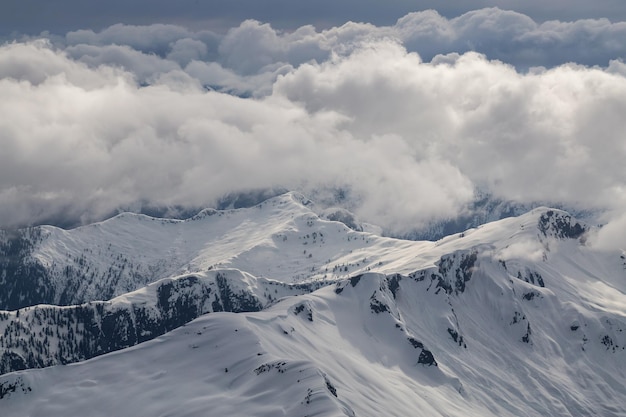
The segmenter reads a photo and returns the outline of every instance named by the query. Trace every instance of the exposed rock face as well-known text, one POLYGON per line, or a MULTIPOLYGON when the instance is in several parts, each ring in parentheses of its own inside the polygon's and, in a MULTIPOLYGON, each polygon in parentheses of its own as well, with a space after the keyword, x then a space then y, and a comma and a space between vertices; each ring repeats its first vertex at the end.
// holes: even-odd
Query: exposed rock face
POLYGON ((586 226, 574 220, 571 215, 565 212, 557 210, 548 210, 540 216, 538 223, 538 227, 540 231, 545 237, 549 236, 561 239, 579 239, 587 230, 586 226))

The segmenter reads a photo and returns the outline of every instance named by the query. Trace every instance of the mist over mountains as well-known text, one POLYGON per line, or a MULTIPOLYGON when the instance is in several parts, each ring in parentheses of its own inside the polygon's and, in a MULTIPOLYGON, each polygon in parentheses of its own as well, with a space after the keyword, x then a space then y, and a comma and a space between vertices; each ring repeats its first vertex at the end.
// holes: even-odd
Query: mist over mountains
POLYGON ((565 8, 541 3, 473 0, 456 5, 403 4, 342 1, 327 3, 241 2, 178 2, 176 10, 158 0, 147 7, 114 1, 86 9, 72 0, 36 5, 9 1, 0 5, 0 282, 0 414, 10 416, 254 415, 259 416, 623 416, 626 412, 626 170, 626 120, 626 27, 621 6, 607 0, 565 8))
POLYGON ((185 217, 205 207, 218 207, 223 196, 267 189, 298 190, 318 202, 339 200, 341 207, 397 236, 467 214, 483 194, 528 208, 541 204, 604 214, 596 223, 608 224, 603 237, 624 246, 619 231, 624 223, 623 114, 626 85, 624 77, 623 23, 606 20, 536 21, 518 12, 487 7, 450 18, 431 10, 410 13, 388 26, 351 22, 323 29, 306 26, 283 32, 261 21, 247 20, 223 33, 168 24, 138 26, 118 24, 99 30, 83 29, 61 34, 18 36, 0 47, 0 88, 3 95, 2 146, 0 186, 0 216, 4 228, 46 223, 70 226, 102 220, 122 210, 185 217))

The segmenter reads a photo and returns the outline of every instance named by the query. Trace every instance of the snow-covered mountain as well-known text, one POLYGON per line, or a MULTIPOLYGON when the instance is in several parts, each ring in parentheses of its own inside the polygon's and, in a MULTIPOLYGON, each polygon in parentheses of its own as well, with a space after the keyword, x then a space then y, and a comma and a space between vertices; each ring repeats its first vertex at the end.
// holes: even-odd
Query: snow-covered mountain
POLYGON ((11 309, 42 303, 69 305, 98 300, 105 300, 135 290, 159 279, 187 273, 200 272, 216 268, 232 267, 285 282, 294 282, 327 277, 317 267, 334 264, 352 250, 361 246, 355 240, 366 241, 364 236, 357 236, 342 224, 323 222, 306 206, 310 203, 300 195, 289 193, 247 209, 216 210, 208 209, 187 220, 170 220, 129 213, 125 213, 103 222, 77 228, 69 231, 49 226, 42 226, 21 230, 11 235, 4 233, 0 246, 2 274, 0 308, 11 309), (341 249, 341 241, 355 241, 341 249))
POLYGON ((0 376, 0 407, 5 415, 118 415, 259 415, 454 416, 625 415, 626 409, 626 262, 624 252, 598 250, 586 242, 594 230, 561 210, 540 208, 435 241, 405 241, 352 230, 342 223, 322 219, 312 212, 308 199, 290 192, 250 208, 205 211, 187 220, 166 220, 130 214, 68 231, 50 227, 33 228, 2 236, 0 295, 4 311, 0 313, 1 372, 77 362, 71 365, 16 371, 0 376))

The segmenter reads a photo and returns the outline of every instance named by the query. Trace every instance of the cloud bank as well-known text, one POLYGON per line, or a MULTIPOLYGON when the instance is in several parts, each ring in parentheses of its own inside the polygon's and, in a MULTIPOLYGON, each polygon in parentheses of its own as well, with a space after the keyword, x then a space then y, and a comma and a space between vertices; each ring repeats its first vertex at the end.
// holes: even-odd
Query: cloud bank
MULTIPOLYGON (((492 60, 499 60, 511 64, 522 72, 534 67, 552 67, 572 62, 588 66, 608 66, 612 60, 626 58, 626 22, 612 22, 607 19, 587 19, 570 22, 550 21, 538 23, 521 13, 493 8, 470 11, 456 18, 447 18, 432 10, 409 13, 390 26, 377 26, 370 24, 349 22, 342 25, 319 31, 312 26, 303 26, 289 32, 278 31, 268 24, 250 19, 220 35, 207 30, 194 31, 176 25, 158 24, 145 26, 113 25, 99 32, 80 30, 52 37, 56 46, 67 50, 71 57, 94 64, 101 63, 120 65, 128 64, 128 53, 112 52, 113 47, 125 47, 137 53, 163 59, 184 69, 192 62, 210 63, 241 76, 269 73, 285 66, 294 67, 313 60, 319 63, 327 60, 334 54, 347 54, 364 44, 393 38, 409 52, 417 52, 424 61, 431 61, 435 56, 453 53, 479 52, 492 60)), ((154 72, 159 74, 164 69, 156 65, 154 72)), ((196 63, 195 74, 200 74, 196 63)))
MULTIPOLYGON (((138 204, 191 207, 213 206, 225 193, 273 187, 293 189, 331 201, 338 192, 351 197, 343 202, 361 218, 396 233, 452 217, 467 208, 478 188, 504 200, 555 202, 583 209, 606 210, 607 219, 623 223, 626 204, 626 140, 626 74, 624 37, 626 24, 600 20, 536 23, 525 15, 488 8, 447 20, 435 12, 411 13, 390 27, 351 23, 321 31, 307 25, 287 34, 257 21, 246 21, 222 35, 170 25, 132 26, 116 25, 99 32, 81 30, 59 37, 11 42, 0 47, 0 142, 0 218, 5 228, 62 218, 82 222, 98 220, 121 208, 136 208, 138 204)), ((617 236, 607 226, 606 240, 617 236)))
POLYGON ((220 32, 224 32, 247 18, 271 23, 274 27, 291 31, 307 24, 313 24, 319 28, 328 29, 342 24, 347 21, 370 22, 378 26, 391 25, 400 17, 414 11, 436 9, 444 16, 451 18, 478 9, 495 6, 504 9, 512 9, 529 16, 536 21, 541 22, 558 19, 565 21, 572 21, 584 19, 596 19, 608 17, 615 21, 626 21, 626 11, 621 0, 569 0, 565 2, 549 2, 537 0, 468 0, 453 2, 444 2, 437 0, 387 0, 383 2, 376 0, 318 0, 309 2, 286 0, 266 0, 262 2, 255 0, 181 0, 174 2, 170 0, 113 0, 97 3, 78 0, 60 0, 53 2, 41 0, 3 0, 0 4, 0 36, 14 31, 31 34, 46 31, 62 33, 86 27, 100 30, 117 23, 132 25, 145 25, 153 23, 175 23, 188 27, 211 27, 220 32))

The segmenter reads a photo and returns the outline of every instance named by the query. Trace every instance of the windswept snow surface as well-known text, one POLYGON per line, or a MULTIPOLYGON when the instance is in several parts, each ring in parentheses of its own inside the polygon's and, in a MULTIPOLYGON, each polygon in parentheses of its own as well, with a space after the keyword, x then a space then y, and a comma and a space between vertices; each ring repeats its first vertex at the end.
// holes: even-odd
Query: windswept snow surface
POLYGON ((24 238, 33 246, 29 258, 47 272, 54 293, 48 303, 67 305, 111 298, 142 287, 159 279, 189 273, 201 272, 217 268, 237 268, 257 276, 290 283, 343 278, 369 269, 382 270, 390 269, 408 271, 423 263, 423 258, 415 258, 435 245, 430 242, 414 242, 383 238, 372 234, 356 232, 340 223, 320 219, 307 205, 313 204, 296 193, 287 193, 250 208, 219 211, 208 209, 187 220, 169 220, 128 213, 122 214, 103 222, 68 230, 47 226, 30 229, 24 238))
POLYGON ((159 279, 220 268, 235 268, 259 277, 265 277, 287 283, 340 279, 366 272, 407 273, 432 265, 444 254, 478 245, 508 245, 507 239, 515 239, 518 246, 530 239, 520 235, 517 229, 525 224, 532 241, 537 219, 536 211, 520 217, 486 225, 461 235, 457 234, 436 242, 399 240, 351 230, 342 223, 320 219, 310 208, 311 202, 297 193, 287 193, 250 208, 219 211, 208 209, 187 220, 174 220, 154 218, 143 215, 124 213, 106 221, 69 230, 46 226, 27 229, 24 237, 32 247, 28 258, 47 272, 53 293, 46 303, 66 305, 108 299, 140 288, 159 279))
MULTIPOLYGON (((187 221, 169 221, 125 214, 105 222, 69 231, 54 229, 34 247, 33 256, 44 265, 59 265, 63 252, 94 248, 87 261, 98 268, 106 268, 107 260, 94 254, 124 251, 138 270, 158 270, 153 277, 173 282, 195 273, 200 281, 212 282, 214 274, 229 272, 232 287, 255 293, 262 311, 232 313, 212 312, 151 341, 72 365, 18 371, 0 376, 0 408, 2 416, 129 416, 152 415, 201 416, 247 415, 264 416, 546 416, 626 416, 626 262, 624 252, 600 250, 586 244, 594 229, 576 221, 566 212, 541 207, 519 217, 505 219, 433 242, 409 242, 352 231, 342 224, 321 220, 312 213, 305 198, 289 193, 252 208, 222 212, 206 211, 187 221), (290 283, 318 283, 308 293, 281 287, 282 300, 267 296, 270 281, 290 283)), ((140 281, 132 281, 135 292, 111 300, 112 305, 155 303, 159 282, 140 289, 140 281)), ((30 310, 4 312, 1 322, 26 322, 30 310)))
MULTIPOLYGON (((607 351, 594 334, 602 324, 588 316, 582 323, 588 336, 588 349, 583 350, 584 341, 577 338, 565 316, 550 323, 545 318, 558 319, 560 311, 552 311, 553 300, 526 308, 518 304, 525 317, 523 326, 510 325, 516 312, 493 306, 493 302, 476 303, 477 298, 495 296, 498 290, 487 277, 473 276, 478 282, 463 301, 446 297, 443 293, 430 297, 424 297, 429 282, 401 278, 395 301, 387 278, 378 274, 368 274, 338 286, 329 286, 308 295, 288 298, 259 313, 212 313, 155 340, 78 364, 7 374, 0 379, 1 384, 18 388, 1 400, 5 415, 56 416, 66 415, 119 416, 156 415, 198 416, 247 415, 390 416, 421 415, 425 416, 622 415, 625 395, 623 353, 607 351), (463 332, 462 346, 451 338, 447 329, 453 327, 463 332), (521 341, 527 323, 532 323, 532 344, 521 341), (437 365, 419 362, 425 349, 432 353, 437 365), (372 296, 387 310, 372 310, 372 296)), ((500 304, 512 303, 511 296, 500 304)))

